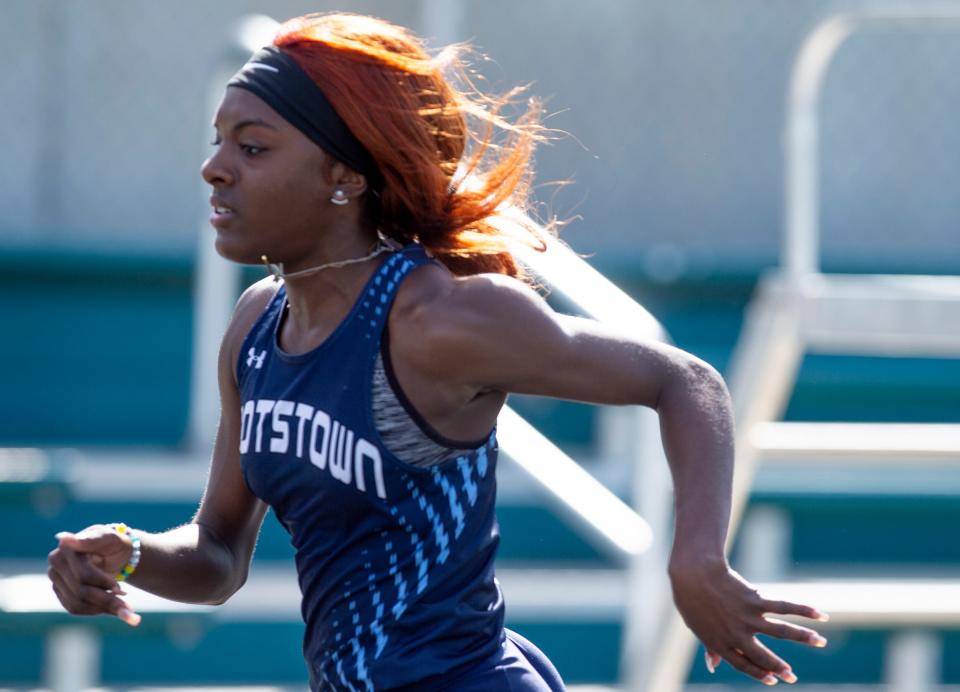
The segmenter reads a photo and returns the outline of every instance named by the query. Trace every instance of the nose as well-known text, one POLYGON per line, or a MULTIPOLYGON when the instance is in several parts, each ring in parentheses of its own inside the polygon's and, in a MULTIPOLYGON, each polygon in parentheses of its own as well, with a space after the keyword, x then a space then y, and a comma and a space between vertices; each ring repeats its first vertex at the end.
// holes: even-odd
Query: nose
POLYGON ((222 148, 217 150, 202 163, 201 170, 201 175, 205 182, 211 185, 218 183, 223 184, 231 184, 233 181, 233 176, 222 154, 222 148))

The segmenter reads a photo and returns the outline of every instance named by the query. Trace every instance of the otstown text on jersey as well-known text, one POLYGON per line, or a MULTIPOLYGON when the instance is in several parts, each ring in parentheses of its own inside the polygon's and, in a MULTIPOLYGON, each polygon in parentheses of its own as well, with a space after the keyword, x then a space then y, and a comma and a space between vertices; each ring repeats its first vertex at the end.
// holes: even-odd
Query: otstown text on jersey
POLYGON ((378 447, 355 433, 321 409, 305 403, 286 400, 256 399, 246 401, 243 406, 240 446, 240 453, 271 453, 283 455, 293 451, 298 459, 307 459, 320 470, 328 469, 332 477, 347 485, 354 484, 361 491, 366 491, 365 469, 372 466, 377 495, 382 499, 386 498, 381 456, 378 447), (291 433, 291 426, 295 427, 295 433, 291 433))

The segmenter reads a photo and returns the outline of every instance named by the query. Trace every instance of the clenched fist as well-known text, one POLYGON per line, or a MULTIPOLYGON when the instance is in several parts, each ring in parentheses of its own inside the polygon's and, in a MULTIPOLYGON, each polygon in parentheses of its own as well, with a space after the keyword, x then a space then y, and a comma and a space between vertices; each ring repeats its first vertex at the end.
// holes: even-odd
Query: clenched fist
POLYGON ((59 544, 48 556, 48 574, 55 593, 67 612, 77 615, 95 615, 103 613, 117 616, 132 627, 138 625, 141 619, 120 597, 126 595, 115 577, 129 559, 133 548, 131 539, 118 533, 107 525, 93 525, 76 534, 65 532, 56 534, 59 544))

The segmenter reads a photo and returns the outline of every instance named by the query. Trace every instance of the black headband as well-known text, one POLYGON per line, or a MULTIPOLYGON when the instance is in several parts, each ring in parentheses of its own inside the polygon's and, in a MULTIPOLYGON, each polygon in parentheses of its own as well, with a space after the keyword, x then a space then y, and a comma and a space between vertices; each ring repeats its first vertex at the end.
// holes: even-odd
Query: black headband
POLYGON ((267 46, 255 53, 226 85, 246 89, 262 99, 281 116, 329 154, 366 178, 373 189, 380 188, 380 175, 374 159, 352 133, 311 77, 291 58, 273 46, 267 46))

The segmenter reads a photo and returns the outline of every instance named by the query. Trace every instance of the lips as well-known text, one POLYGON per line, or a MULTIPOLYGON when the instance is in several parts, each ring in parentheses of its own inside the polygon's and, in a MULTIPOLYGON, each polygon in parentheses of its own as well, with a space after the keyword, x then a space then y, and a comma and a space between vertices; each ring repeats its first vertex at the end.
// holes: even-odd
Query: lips
POLYGON ((216 213, 233 213, 234 209, 232 205, 228 203, 220 197, 212 194, 210 198, 210 203, 216 213))
POLYGON ((219 228, 233 218, 235 214, 234 208, 224 200, 213 194, 210 198, 210 203, 213 208, 213 212, 210 217, 210 223, 219 228))

